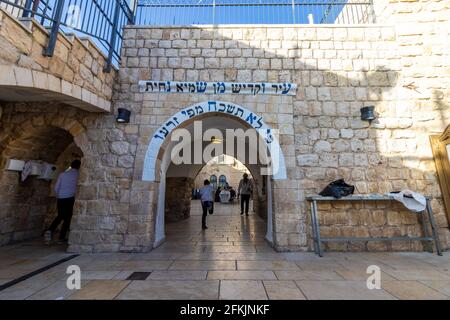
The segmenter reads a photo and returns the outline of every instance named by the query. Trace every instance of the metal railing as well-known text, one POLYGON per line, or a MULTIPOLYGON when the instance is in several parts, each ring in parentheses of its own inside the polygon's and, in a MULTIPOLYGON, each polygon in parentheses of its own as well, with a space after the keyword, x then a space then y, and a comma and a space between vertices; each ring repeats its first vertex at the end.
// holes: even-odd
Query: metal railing
POLYGON ((82 36, 89 36, 100 49, 103 50, 107 58, 105 66, 105 71, 110 72, 113 64, 118 65, 120 58, 120 51, 122 39, 122 29, 124 25, 134 24, 135 20, 134 14, 137 2, 134 0, 0 0, 0 7, 16 17, 28 18, 33 17, 42 25, 50 30, 50 34, 48 44, 44 51, 44 55, 49 56, 53 55, 57 39, 58 32, 73 33, 82 36))
POLYGON ((375 23, 375 17, 372 0, 140 0, 136 12, 136 22, 140 25, 180 25, 203 24, 323 24, 366 24, 375 23))

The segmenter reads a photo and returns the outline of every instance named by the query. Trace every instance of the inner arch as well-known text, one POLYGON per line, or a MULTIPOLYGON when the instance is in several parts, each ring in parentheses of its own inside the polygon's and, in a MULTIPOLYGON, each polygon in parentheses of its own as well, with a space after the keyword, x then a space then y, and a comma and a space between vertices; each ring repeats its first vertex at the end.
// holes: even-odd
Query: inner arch
POLYGON ((158 159, 162 160, 164 151, 170 149, 166 146, 170 143, 168 138, 176 128, 185 127, 197 119, 201 119, 207 115, 211 116, 215 114, 228 117, 240 123, 244 122, 246 127, 256 129, 270 152, 271 162, 276 164, 272 178, 275 180, 287 179, 285 160, 274 130, 267 125, 261 116, 241 106, 232 103, 220 101, 207 101, 193 105, 182 110, 175 114, 166 121, 164 125, 157 129, 148 147, 144 162, 143 173, 142 180, 152 182, 157 181, 158 175, 163 173, 164 169, 161 166, 161 172, 157 172, 157 167, 158 159))

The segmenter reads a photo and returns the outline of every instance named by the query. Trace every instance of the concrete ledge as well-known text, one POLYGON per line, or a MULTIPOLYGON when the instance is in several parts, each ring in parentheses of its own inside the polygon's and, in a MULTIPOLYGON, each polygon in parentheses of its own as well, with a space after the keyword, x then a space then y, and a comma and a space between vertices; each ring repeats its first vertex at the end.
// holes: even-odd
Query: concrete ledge
POLYGON ((7 65, 0 65, 0 100, 7 101, 27 101, 31 102, 46 101, 54 101, 61 102, 92 112, 111 112, 111 102, 106 100, 94 93, 79 86, 54 76, 45 72, 37 71, 15 66, 7 65))

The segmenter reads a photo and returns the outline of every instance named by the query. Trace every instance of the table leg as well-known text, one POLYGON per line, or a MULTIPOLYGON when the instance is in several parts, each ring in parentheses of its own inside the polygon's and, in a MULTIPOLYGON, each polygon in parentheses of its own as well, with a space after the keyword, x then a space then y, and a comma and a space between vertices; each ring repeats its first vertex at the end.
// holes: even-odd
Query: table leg
POLYGON ((318 253, 321 258, 323 256, 321 246, 320 228, 320 224, 318 220, 317 213, 317 202, 315 201, 313 201, 313 213, 315 222, 317 245, 318 249, 318 253))
POLYGON ((442 256, 442 252, 441 250, 438 232, 433 213, 429 200, 427 200, 427 205, 426 203, 428 215, 432 230, 433 237, 435 242, 437 253, 440 256, 442 256))
POLYGON ((316 228, 315 216, 313 212, 314 210, 314 206, 312 201, 310 205, 311 214, 311 218, 312 234, 314 248, 314 252, 317 254, 319 254, 316 240, 317 235, 316 228))
MULTIPOLYGON (((426 209, 420 213, 420 218, 422 226, 424 237, 428 238, 429 237, 430 237, 428 229, 426 222, 426 211, 429 209, 426 209)), ((431 244, 431 248, 427 248, 430 246, 430 242, 429 241, 423 242, 426 243, 426 249, 431 252, 433 252, 433 249, 431 244)))

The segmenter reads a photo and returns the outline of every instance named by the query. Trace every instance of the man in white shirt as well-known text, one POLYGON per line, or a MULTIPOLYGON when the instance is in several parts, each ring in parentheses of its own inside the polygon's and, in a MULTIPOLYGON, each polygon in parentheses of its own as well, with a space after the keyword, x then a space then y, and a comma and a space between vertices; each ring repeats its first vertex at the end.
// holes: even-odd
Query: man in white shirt
POLYGON ((52 238, 52 234, 63 220, 63 223, 59 236, 59 242, 62 243, 66 241, 66 235, 70 227, 75 199, 76 190, 78 181, 79 171, 81 164, 80 160, 74 160, 71 165, 71 169, 59 175, 55 187, 55 191, 57 199, 57 204, 58 214, 45 234, 45 241, 50 242, 52 238))
POLYGON ((203 230, 208 229, 206 225, 206 219, 208 211, 208 209, 210 214, 213 214, 213 208, 214 200, 213 196, 214 190, 212 186, 211 185, 209 180, 205 180, 204 183, 204 187, 200 189, 200 197, 202 205, 203 212, 202 219, 202 228, 203 230))

